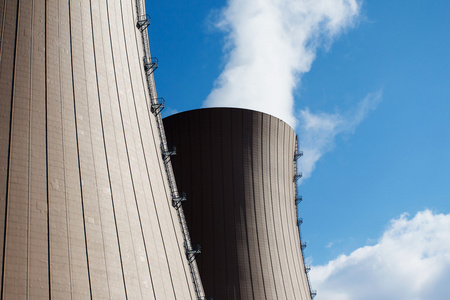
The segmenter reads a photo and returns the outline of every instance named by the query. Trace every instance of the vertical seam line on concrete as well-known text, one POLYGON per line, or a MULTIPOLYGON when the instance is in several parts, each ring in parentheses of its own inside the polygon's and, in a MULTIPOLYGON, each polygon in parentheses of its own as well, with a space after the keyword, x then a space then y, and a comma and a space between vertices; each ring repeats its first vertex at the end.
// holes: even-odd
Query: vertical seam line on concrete
MULTIPOLYGON (((146 255, 148 271, 149 271, 149 276, 152 283, 152 288, 155 299, 156 295, 154 289, 152 277, 148 256, 147 249, 140 213, 135 187, 135 183, 133 179, 133 175, 130 158, 129 159, 128 145, 126 141, 125 144, 126 149, 128 162, 132 184, 133 191, 137 210, 141 233, 142 238, 146 255)), ((129 73, 129 77, 132 94, 135 111, 136 114, 136 108, 135 99, 132 80, 130 66, 129 67, 128 50, 126 41, 125 28, 123 14, 122 1, 120 1, 120 8, 122 24, 122 29, 124 40, 125 55, 127 59, 127 64, 129 73)), ((163 246, 168 268, 170 281, 171 281, 172 289, 175 298, 176 300, 176 295, 171 272, 166 248, 162 232, 162 240, 163 246)), ((122 109, 119 100, 120 113, 121 115, 122 125, 125 142, 126 140, 126 135, 125 128, 123 122, 122 109)), ((137 120, 137 124, 142 148, 142 137, 139 124, 137 120)), ((159 217, 158 222, 159 224, 159 217)))
MULTIPOLYGON (((204 179, 203 172, 204 174, 203 165, 202 141, 203 143, 201 128, 201 123, 200 119, 197 113, 197 117, 195 119, 195 124, 198 125, 196 134, 198 139, 198 143, 197 147, 199 146, 200 157, 199 162, 200 160, 199 168, 200 178, 200 182, 201 186, 204 186, 204 179)), ((204 189, 202 189, 199 194, 199 199, 201 199, 200 208, 200 216, 204 216, 204 200, 202 196, 204 189)), ((198 222, 200 223, 200 230, 199 228, 200 234, 200 240, 203 240, 204 236, 204 232, 202 224, 203 219, 202 218, 198 218, 198 222)), ((202 261, 202 270, 204 270, 205 269, 205 265, 202 261)), ((192 221, 197 220, 197 218, 193 219, 192 220, 192 221)))
MULTIPOLYGON (((287 189, 288 195, 284 201, 286 221, 288 232, 288 240, 291 259, 293 260, 292 263, 293 272, 295 275, 296 280, 296 284, 292 283, 294 288, 294 294, 296 291, 296 287, 300 294, 301 298, 301 292, 298 288, 299 279, 298 274, 298 269, 297 271, 295 256, 293 252, 292 240, 293 232, 291 234, 291 228, 295 222, 292 218, 292 212, 291 207, 292 207, 291 203, 293 187, 298 182, 294 181, 295 182, 288 182, 287 189)), ((288 141, 287 146, 288 144, 288 148, 284 152, 289 154, 284 156, 285 164, 284 162, 285 168, 289 168, 283 174, 290 174, 292 167, 292 156, 289 155, 292 148, 292 141, 291 136, 288 131, 288 127, 284 126, 285 129, 284 132, 285 135, 284 140, 288 141), (286 134, 288 135, 286 138, 286 134)), ((292 276, 290 280, 292 281, 292 276)))
MULTIPOLYGON (((194 228, 194 222, 193 222, 195 214, 194 215, 194 211, 192 208, 194 207, 194 203, 190 201, 189 206, 191 208, 189 211, 190 217, 189 215, 191 225, 191 229, 194 228)), ((193 148, 193 143, 189 143, 189 152, 190 156, 188 161, 190 166, 192 165, 192 161, 193 157, 192 158, 193 148)), ((189 182, 189 187, 193 186, 194 177, 195 178, 193 173, 192 172, 192 168, 189 168, 191 172, 190 171, 189 182)), ((188 123, 188 128, 191 128, 192 118, 193 117, 189 116, 186 119, 188 123)), ((192 130, 187 133, 189 136, 189 141, 193 140, 192 135, 192 130)), ((202 264, 200 264, 199 271, 200 275, 202 272, 202 264)), ((202 238, 201 234, 197 234, 197 236, 200 236, 200 240, 202 238)), ((201 200, 201 197, 196 197, 199 199, 201 200)), ((191 198, 196 199, 195 196, 191 198)), ((186 254, 187 259, 189 259, 187 255, 186 254)), ((190 195, 195 195, 194 193, 190 195)), ((201 206, 201 201, 200 203, 200 208, 201 206)), ((178 129, 181 130, 181 127, 178 129)))
MULTIPOLYGON (((286 202, 291 199, 290 188, 289 188, 294 181, 289 181, 289 175, 288 177, 288 183, 284 182, 283 186, 283 190, 285 190, 285 196, 283 200, 280 204, 282 204, 283 208, 282 213, 286 221, 285 223, 287 228, 285 228, 285 245, 287 262, 290 267, 290 279, 293 290, 294 298, 296 295, 296 285, 294 285, 293 277, 292 274, 296 275, 295 268, 291 259, 292 249, 290 246, 291 239, 290 238, 290 225, 288 216, 288 212, 289 208, 286 202)), ((283 123, 283 141, 287 141, 283 145, 282 166, 283 164, 283 174, 289 174, 289 170, 291 169, 291 164, 288 165, 286 162, 287 156, 286 158, 286 153, 289 148, 290 150, 290 145, 288 140, 286 136, 286 130, 287 126, 283 123)))
MULTIPOLYGON (((289 260, 286 248, 287 245, 286 240, 286 235, 285 228, 282 223, 281 226, 283 242, 283 247, 285 258, 287 263, 287 267, 289 276, 288 275, 290 283, 291 281, 292 293, 295 295, 294 287, 292 282, 291 273, 291 269, 289 264, 289 260)), ((281 157, 282 159, 280 168, 282 168, 282 174, 285 174, 284 157, 284 153, 285 143, 283 143, 282 146, 282 150, 281 157)), ((284 192, 284 198, 282 199, 280 194, 279 197, 280 200, 278 204, 279 206, 280 218, 282 218, 283 209, 282 208, 281 203, 286 201, 285 200, 286 196, 284 192)), ((285 141, 285 135, 284 124, 279 121, 277 122, 282 125, 282 140, 285 141)), ((284 187, 282 186, 282 187, 284 191, 284 187)))
MULTIPOLYGON (((211 120, 211 116, 212 112, 208 111, 209 119, 209 127, 207 128, 209 135, 209 149, 212 149, 212 133, 211 126, 212 122, 211 120)), ((211 197, 209 201, 210 201, 211 205, 210 215, 214 220, 214 203, 213 198, 214 196, 212 182, 210 184, 211 193, 210 196, 211 197)), ((215 251, 214 238, 214 234, 215 222, 212 222, 212 230, 211 228, 213 238, 212 239, 211 243, 212 247, 211 255, 214 259, 215 251)), ((209 169, 211 173, 210 177, 211 179, 214 175, 213 164, 213 156, 214 155, 210 154, 209 169)), ((213 266, 213 269, 215 269, 215 261, 213 258, 212 262, 213 266)), ((215 284, 215 277, 213 272, 213 288, 215 284)))
POLYGON ((45 76, 45 133, 46 155, 46 185, 47 207, 47 248, 48 270, 48 276, 49 296, 49 300, 51 300, 52 296, 51 281, 51 258, 50 243, 51 245, 50 236, 50 212, 49 189, 49 173, 48 144, 48 71, 47 62, 48 64, 47 58, 48 54, 47 49, 47 1, 45 1, 45 12, 44 33, 45 39, 44 37, 45 43, 45 76))
POLYGON ((254 157, 257 155, 252 154, 262 149, 254 149, 254 139, 253 141, 254 133, 254 119, 257 115, 261 115, 258 113, 252 114, 250 123, 251 127, 251 139, 250 143, 251 147, 250 154, 251 152, 250 158, 252 185, 253 211, 255 219, 255 230, 257 243, 259 263, 260 263, 261 275, 262 282, 265 299, 267 299, 267 295, 264 278, 263 264, 262 264, 259 233, 258 220, 256 210, 257 202, 256 204, 255 186, 255 182, 254 161, 254 157))
MULTIPOLYGON (((114 220, 114 224, 117 240, 119 254, 119 258, 121 267, 122 275, 122 281, 124 286, 124 290, 126 299, 128 299, 127 289, 126 287, 125 276, 123 266, 122 254, 120 242, 120 238, 118 230, 116 214, 114 202, 114 198, 112 188, 111 176, 110 172, 108 154, 106 147, 105 133, 104 131, 103 116, 101 103, 100 98, 100 94, 98 84, 98 78, 97 65, 95 51, 95 45, 93 41, 94 64, 95 73, 97 84, 97 92, 100 117, 100 121, 101 125, 102 133, 103 146, 105 155, 106 165, 108 176, 109 187, 111 196, 111 202, 113 213, 114 220)), ((110 37, 111 39, 109 16, 109 12, 107 2, 106 4, 108 20, 108 28, 110 37)), ((92 24, 92 18, 91 20, 91 28, 94 40, 94 36, 92 24)), ((83 51, 83 61, 84 59, 84 49, 83 51)), ((86 68, 85 70, 85 76, 86 74, 86 68)))
MULTIPOLYGON (((91 116, 89 106, 86 111, 87 113, 87 120, 89 131, 90 144, 90 148, 92 152, 92 166, 95 174, 94 178, 95 182, 97 199, 96 204, 99 211, 98 213, 100 229, 99 229, 101 236, 102 240, 103 256, 103 261, 105 265, 105 273, 107 285, 108 294, 111 299, 111 294, 110 283, 108 273, 108 268, 106 258, 105 240, 103 232, 103 225, 102 219, 101 208, 99 203, 100 199, 97 171, 95 159, 94 154, 94 143, 92 137, 91 116)), ((76 110, 76 95, 75 82, 74 71, 73 54, 72 31, 72 23, 71 4, 71 0, 68 1, 69 15, 70 46, 71 62, 72 85, 74 104, 74 109, 75 121, 78 122, 78 116, 76 110)), ((81 164, 79 171, 81 175, 81 164)), ((87 94, 86 95, 87 104, 88 103, 87 94)), ((83 60, 84 58, 84 49, 83 51, 83 60)))
MULTIPOLYGON (((226 211, 225 206, 225 202, 228 200, 224 198, 225 194, 223 194, 222 198, 222 202, 223 224, 223 233, 225 245, 224 250, 224 254, 225 266, 228 266, 227 265, 227 248, 229 251, 229 247, 225 246, 229 244, 227 244, 227 239, 226 232, 227 230, 225 224, 225 215, 226 211)), ((223 126, 220 126, 219 131, 220 129, 220 147, 221 151, 220 155, 221 159, 222 182, 222 193, 225 193, 224 192, 225 188, 224 183, 224 165, 223 144, 223 126)), ((225 269, 226 277, 225 275, 226 285, 224 286, 228 287, 229 282, 228 281, 228 269, 229 268, 225 267, 225 269)), ((219 114, 220 118, 222 121, 223 113, 219 114)), ((227 296, 228 294, 228 288, 227 290, 227 296)))
MULTIPOLYGON (((117 75, 116 70, 114 52, 112 42, 111 31, 110 33, 111 49, 112 57, 112 61, 114 73, 115 83, 117 94, 117 100, 119 111, 122 129, 122 133, 124 141, 125 149, 128 163, 128 167, 130 175, 130 179, 133 191, 135 201, 136 203, 136 196, 133 178, 130 162, 127 142, 124 124, 122 113, 122 108, 120 104, 120 95, 118 87, 117 75)), ((138 214, 139 222, 141 230, 142 235, 142 227, 138 207, 135 208, 138 214)), ((142 291, 141 284, 140 280, 138 280, 139 292, 142 298, 142 291)), ((138 269, 136 264, 137 276, 139 279, 139 273, 138 269)), ((135 252, 135 245, 132 240, 133 248, 133 252, 135 252)), ((108 24, 110 24, 109 19, 109 9, 108 12, 108 24)), ((91 17, 92 15, 92 0, 91 3, 91 17)), ((134 253, 135 258, 138 257, 134 253)), ((122 13, 122 6, 121 8, 121 15, 122 13)), ((132 230, 130 228, 130 235, 132 230)), ((91 18, 91 24, 92 22, 92 16, 91 18)), ((92 31, 93 29, 93 23, 92 25, 92 31)), ((94 37, 94 31, 93 34, 94 37)), ((95 49, 95 44, 94 47, 95 49)))
MULTIPOLYGON (((58 67, 59 83, 60 115, 62 138, 61 137, 62 154, 62 158, 63 166, 62 170, 64 181, 64 199, 65 211, 64 209, 67 232, 66 238, 67 246, 67 255, 69 263, 68 264, 70 287, 70 298, 72 299, 73 289, 73 282, 71 265, 72 263, 71 258, 70 230, 69 213, 69 209, 67 201, 67 187, 65 157, 65 142, 64 144, 65 136, 64 116, 64 104, 62 92, 63 81, 63 77, 61 73, 61 51, 58 47, 58 67)), ((61 14, 60 7, 60 3, 58 0, 57 4, 58 8, 58 38, 60 35, 60 29, 61 23, 59 19, 61 14)), ((80 189, 81 187, 81 177, 80 179, 80 189)), ((84 215, 83 217, 83 224, 84 222, 84 215)), ((81 199, 82 202, 82 196, 81 199)))
MULTIPOLYGON (((140 142, 142 148, 143 156, 145 163, 146 170, 150 188, 151 188, 151 180, 150 180, 148 167, 147 158, 145 154, 145 150, 140 126, 139 121, 136 104, 136 98, 134 92, 134 87, 132 78, 131 73, 128 50, 126 39, 124 22, 122 5, 122 1, 120 1, 121 5, 122 24, 124 39, 125 51, 126 53, 127 63, 130 80, 131 89, 133 101, 133 105, 139 134, 140 142)), ((152 285, 152 289, 155 299, 156 297, 155 290, 153 282, 152 275, 148 253, 147 243, 144 235, 142 223, 139 209, 138 209, 138 213, 141 230, 145 251, 147 263, 150 279, 152 285)), ((159 228, 163 242, 165 255, 168 261, 167 253, 164 241, 163 236, 159 222, 159 217, 158 222, 159 228)), ((138 204, 136 194, 135 195, 136 208, 139 208, 138 204)), ((169 264, 167 261, 170 277, 172 277, 169 264)), ((171 278, 172 288, 175 292, 172 279, 171 278)), ((134 189, 134 180, 133 182, 133 191, 134 189)), ((131 172, 131 163, 130 166, 130 174, 131 172)), ((156 204, 155 206, 155 212, 156 210, 156 204)), ((154 203, 154 197, 153 197, 153 201, 154 203)), ((153 193, 152 191, 152 197, 153 193)))
MULTIPOLYGON (((87 241, 85 213, 86 215, 84 204, 83 187, 82 182, 81 167, 79 146, 78 129, 77 119, 76 114, 75 94, 73 72, 73 57, 71 54, 71 66, 70 64, 72 79, 72 84, 73 102, 74 114, 75 136, 76 140, 77 158, 79 179, 80 189, 80 196, 82 209, 83 213, 82 214, 84 235, 85 243, 88 280, 89 284, 90 299, 92 299, 92 288, 90 272, 89 256, 88 243, 87 241)), ((72 42, 71 23, 70 0, 68 0, 69 13, 68 15, 69 19, 70 43, 70 52, 72 55, 72 42)), ((91 14, 92 17, 92 11, 91 14)), ((71 295, 72 298, 72 292, 71 295)))
MULTIPOLYGON (((152 182, 150 178, 150 174, 149 172, 147 160, 144 151, 144 155, 146 164, 147 176, 149 180, 150 189, 152 194, 152 196, 153 204, 155 208, 155 212, 157 216, 157 219, 159 230, 161 234, 161 238, 163 239, 163 235, 157 211, 157 207, 155 201, 156 198, 153 192, 152 182)), ((147 113, 149 122, 149 128, 154 142, 156 142, 154 136, 153 128, 151 122, 151 114, 149 113, 150 109, 149 110, 147 99, 147 94, 149 93, 144 92, 144 95, 146 99, 145 104, 147 109, 147 113)), ((135 34, 136 48, 138 53, 137 54, 139 58, 139 49, 137 40, 135 34)), ((145 87, 147 83, 146 83, 141 74, 141 80, 144 87, 145 87)), ((162 170, 159 164, 160 173, 162 174, 162 170)), ((141 145, 142 143, 142 136, 141 138, 141 145)), ((156 148, 156 143, 153 143, 155 146, 156 148)), ((139 73, 142 74, 142 71, 139 73)), ((136 5, 138 5, 137 3, 136 1, 136 5)), ((143 150, 144 148, 142 144, 143 150)), ((155 296, 156 298, 156 293, 155 296)))
MULTIPOLYGON (((169 210, 169 214, 171 219, 173 228, 175 228, 172 212, 171 214, 170 210, 171 208, 169 203, 170 202, 166 201, 166 204, 169 210)), ((166 199, 170 198, 169 197, 167 193, 166 183, 164 186, 164 190, 166 195, 166 199)), ((162 159, 160 158, 159 157, 158 162, 159 166, 162 173, 161 165, 162 159)), ((172 285, 173 287, 173 281, 172 276, 170 272, 170 267, 169 269, 170 277, 172 285)), ((196 285, 195 279, 193 278, 192 278, 194 281, 194 288, 196 289, 195 285, 196 285)), ((161 127, 161 130, 164 131, 164 129, 165 128, 161 127)), ((175 291, 174 289, 174 296, 176 296, 175 291)), ((168 263, 168 259, 166 255, 166 259, 168 263)), ((167 179, 170 180, 170 179, 167 175, 167 179)), ((182 231, 183 229, 181 228, 181 224, 180 227, 182 231)), ((164 250, 165 248, 165 243, 164 245, 164 250)), ((156 148, 156 143, 154 143, 155 145, 156 148)), ((186 257, 188 256, 186 254, 185 258, 186 257)), ((161 122, 161 126, 163 126, 162 124, 161 122)), ((178 245, 178 249, 180 249, 179 247, 178 245)), ((186 258, 187 261, 188 258, 186 258)), ((161 142, 162 144, 162 139, 161 142)), ((182 259, 184 259, 183 257, 182 259)), ((181 253, 180 254, 181 256, 181 253)), ((189 265, 189 262, 188 263, 189 265)))
MULTIPOLYGON (((123 119, 122 108, 119 100, 119 105, 122 123, 122 128, 124 135, 128 163, 134 196, 141 234, 144 245, 144 249, 146 250, 147 264, 148 262, 147 248, 146 246, 145 239, 143 231, 142 223, 140 215, 140 211, 137 199, 135 184, 133 177, 133 173, 129 156, 128 145, 126 137, 126 132, 123 119)), ((123 38, 124 38, 124 46, 127 63, 129 82, 130 84, 134 107, 136 112, 134 91, 129 63, 128 54, 125 31, 123 19, 123 14, 122 1, 120 1, 121 14, 123 38)), ((140 128, 137 120, 137 125, 140 138, 142 146, 142 138, 140 128)), ((148 266, 150 276, 151 278, 151 273, 149 265, 148 266)))
MULTIPOLYGON (((11 93, 11 100, 10 121, 9 144, 8 150, 7 167, 6 189, 5 206, 4 231, 4 237, 2 265, 2 272, 1 295, 2 300, 4 295, 5 271, 6 254, 7 234, 8 208, 8 203, 10 173, 11 156, 12 136, 13 126, 13 122, 14 112, 13 114, 14 106, 14 99, 16 68, 17 45, 18 35, 19 17, 19 13, 20 1, 17 1, 16 20, 15 38, 14 47, 13 68, 12 72, 13 74, 12 78, 11 93)), ((6 4, 5 9, 6 11, 6 4)))
MULTIPOLYGON (((197 113, 197 115, 194 115, 194 124, 197 125, 195 134, 198 139, 198 142, 196 146, 199 148, 198 151, 200 153, 199 166, 199 174, 200 172, 199 181, 201 186, 204 186, 203 171, 203 161, 202 144, 203 140, 201 134, 202 134, 201 129, 201 124, 200 126, 201 121, 197 113)), ((203 240, 204 236, 204 232, 202 224, 203 219, 201 218, 191 218, 192 222, 197 221, 199 225, 199 231, 200 241, 203 240)), ((204 212, 204 200, 202 196, 203 192, 204 189, 202 189, 199 194, 200 204, 200 216, 203 216, 204 212)), ((202 258, 202 262, 201 267, 203 271, 205 269, 205 265, 202 258)), ((192 121, 192 118, 189 120, 192 121)), ((195 216, 195 214, 192 215, 195 216)))
MULTIPOLYGON (((187 196, 194 198, 195 199, 192 186, 193 186, 193 177, 191 165, 192 165, 192 143, 188 143, 185 151, 190 155, 187 155, 185 160, 180 159, 180 173, 183 174, 184 169, 183 162, 186 162, 188 165, 189 175, 187 181, 183 181, 183 177, 180 184, 183 188, 188 189, 192 193, 187 196)), ((192 227, 193 229, 193 210, 192 208, 194 204, 192 201, 188 203, 188 199, 184 205, 188 214, 188 219, 186 220, 187 226, 190 226, 190 232, 193 232, 192 227)), ((180 141, 179 142, 180 145, 182 143, 181 139, 182 135, 182 128, 180 125, 183 121, 187 123, 186 128, 191 128, 190 124, 191 120, 189 116, 185 118, 180 120, 176 120, 173 122, 177 125, 174 128, 179 132, 178 136, 180 141)), ((192 141, 191 136, 192 130, 185 133, 189 141, 192 141)), ((202 274, 201 267, 201 263, 199 267, 197 264, 200 275, 202 274)), ((188 260, 188 256, 185 254, 186 260, 188 260)), ((193 237, 191 235, 191 242, 193 237)))
MULTIPOLYGON (((275 280, 275 274, 273 268, 271 245, 269 237, 269 231, 267 221, 266 198, 265 191, 265 187, 264 180, 266 176, 264 174, 264 145, 263 141, 264 135, 264 131, 265 117, 262 113, 261 120, 261 158, 262 180, 262 192, 263 196, 264 214, 264 220, 266 227, 266 232, 268 249, 270 261, 270 266, 272 271, 272 275, 271 280, 273 280, 273 286, 274 284, 276 298, 278 299, 278 295, 277 288, 275 280)), ((269 175, 270 173, 270 133, 271 135, 270 126, 270 116, 269 118, 269 126, 268 135, 267 139, 269 143, 269 155, 267 156, 269 159, 268 165, 269 167, 269 175)), ((269 198, 269 195, 266 196, 269 198)), ((270 180, 269 183, 270 185, 270 180)))
MULTIPOLYGON (((284 291, 284 295, 286 299, 287 297, 286 286, 285 284, 283 268, 281 261, 280 249, 279 249, 276 226, 275 227, 276 220, 274 211, 273 206, 274 208, 274 200, 272 196, 272 216, 275 236, 276 242, 277 252, 278 262, 279 260, 280 271, 282 278, 282 282, 284 291)), ((276 168, 277 172, 276 176, 277 184, 278 187, 278 160, 279 150, 277 146, 276 148, 276 155, 275 155, 277 167, 276 168)), ((275 145, 278 145, 279 137, 279 123, 276 119, 276 141, 275 145)), ((277 187, 276 192, 278 196, 278 200, 280 196, 279 193, 279 187, 278 189, 277 187)), ((270 172, 271 182, 272 182, 272 172, 270 172)), ((271 118, 271 123, 272 125, 273 118, 271 118)), ((268 157, 270 158, 273 156, 271 155, 268 157)), ((272 189, 272 184, 270 185, 272 189)), ((276 198, 275 201, 277 200, 276 198)))
POLYGON ((32 88, 33 76, 33 67, 32 61, 34 45, 33 23, 34 0, 31 5, 30 20, 31 33, 30 40, 31 38, 30 47, 30 80, 29 87, 30 91, 29 98, 29 103, 28 110, 29 108, 28 119, 28 131, 29 137, 28 144, 28 193, 27 226, 27 261, 26 298, 29 299, 29 292, 30 278, 29 274, 30 270, 30 234, 31 212, 31 208, 30 204, 31 200, 31 160, 32 135, 31 131, 32 105, 32 98, 33 92, 32 88))
MULTIPOLYGON (((277 196, 277 200, 275 204, 278 208, 278 212, 281 216, 280 200, 281 202, 281 195, 279 179, 280 168, 279 161, 279 156, 283 154, 281 153, 280 155, 280 150, 278 146, 277 148, 276 163, 277 175, 276 173, 277 196)), ((276 245, 281 246, 281 251, 279 247, 278 255, 280 262, 280 270, 289 266, 283 264, 281 259, 282 253, 284 249, 284 237, 283 224, 280 223, 279 226, 281 233, 279 237, 280 241, 282 238, 283 245, 278 245, 278 240, 276 245)), ((280 139, 280 133, 279 135, 280 128, 280 124, 279 120, 276 120, 277 128, 277 144, 280 139)), ((283 277, 283 283, 285 290, 285 297, 289 300, 289 296, 286 287, 284 276, 283 277)), ((289 269, 287 273, 288 274, 284 274, 283 270, 281 273, 283 275, 290 275, 289 274, 289 269)), ((276 217, 279 218, 279 216, 276 217)), ((275 218, 274 221, 276 220, 275 218)))
MULTIPOLYGON (((209 194, 211 207, 210 213, 210 217, 214 220, 215 211, 214 207, 215 201, 213 185, 214 180, 212 178, 213 178, 215 173, 213 169, 213 155, 214 154, 210 153, 210 157, 209 164, 210 165, 209 169, 211 173, 210 177, 211 179, 210 186, 210 196, 209 194)), ((215 262, 215 258, 214 260, 216 250, 215 245, 215 223, 213 220, 211 229, 212 235, 212 239, 211 241, 212 249, 211 253, 213 269, 214 270, 216 269, 215 262)), ((212 117, 213 113, 210 111, 208 111, 209 119, 209 128, 208 126, 209 134, 209 149, 213 149, 212 130, 212 117)), ((215 272, 213 272, 213 285, 212 285, 215 292, 215 284, 216 280, 215 276, 215 272)))
POLYGON ((5 21, 6 13, 6 0, 3 0, 3 5, 2 18, 1 31, 0 31, 2 35, 0 37, 0 62, 1 62, 3 46, 3 36, 5 31, 4 30, 5 21))
MULTIPOLYGON (((235 225, 236 223, 236 198, 234 184, 231 184, 232 190, 233 201, 232 202, 233 224, 235 225)), ((231 125, 230 129, 231 133, 230 135, 231 139, 230 143, 232 148, 231 149, 231 174, 235 174, 233 170, 235 165, 233 159, 233 150, 234 146, 233 137, 233 126, 231 125)), ((238 296, 238 300, 242 299, 239 276, 239 267, 236 262, 237 274, 236 272, 237 282, 236 280, 239 293, 237 294, 238 296)), ((234 238, 236 241, 237 237, 236 231, 237 227, 233 225, 234 234, 234 238)), ((229 124, 233 124, 233 115, 234 114, 230 113, 230 119, 231 123, 229 124)), ((237 246, 234 246, 236 249, 235 253, 237 262, 238 260, 237 246)))
MULTIPOLYGON (((250 250, 248 234, 247 219, 247 207, 246 203, 245 194, 244 195, 243 203, 244 207, 243 212, 244 210, 244 222, 245 234, 247 250, 248 260, 249 269, 250 275, 250 279, 252 291, 252 298, 255 300, 254 297, 255 292, 253 291, 255 290, 253 280, 252 270, 252 266, 250 256, 250 250)), ((241 126, 242 134, 242 144, 243 146, 241 151, 242 151, 241 155, 242 155, 242 166, 244 169, 244 161, 246 158, 244 154, 245 154, 245 145, 244 147, 245 133, 244 129, 245 123, 245 112, 242 112, 241 117, 242 115, 242 128, 241 126)), ((253 149, 247 149, 247 151, 251 151, 253 149)), ((251 141, 252 140, 248 141, 250 143, 251 141)), ((245 180, 245 176, 244 175, 244 180, 245 180)), ((252 138, 250 135, 250 139, 252 138)), ((243 184, 245 184, 245 181, 244 182, 243 184)))
MULTIPOLYGON (((286 230, 285 226, 282 226, 283 238, 284 249, 289 275, 289 281, 291 282, 292 292, 295 297, 295 291, 292 279, 292 274, 291 267, 289 263, 289 258, 287 249, 286 234, 286 230)), ((285 157, 285 147, 286 147, 285 143, 283 143, 282 150, 282 167, 282 174, 286 174, 285 167, 285 161, 284 163, 285 157)), ((280 205, 280 216, 282 220, 282 215, 283 211, 286 211, 286 207, 287 206, 283 205, 284 209, 282 209, 282 201, 285 205, 286 199, 286 192, 284 193, 284 197, 282 200, 280 197, 279 207, 280 205)), ((286 125, 284 123, 280 123, 284 126, 282 126, 283 132, 283 141, 287 140, 285 136, 286 132, 285 127, 286 125)), ((284 191, 284 186, 283 189, 284 191)))
MULTIPOLYGON (((269 236, 269 231, 267 222, 268 218, 267 219, 266 202, 268 201, 264 201, 265 218, 266 226, 266 231, 268 246, 270 261, 272 273, 272 277, 275 290, 276 297, 278 300, 278 294, 277 285, 275 279, 275 271, 274 273, 272 254, 271 245, 270 241, 273 237, 270 239, 269 236)), ((268 136, 267 138, 269 143, 268 148, 268 154, 267 156, 269 161, 267 162, 269 174, 270 177, 270 147, 271 133, 270 127, 271 117, 269 117, 267 126, 269 130, 268 131, 268 136)), ((271 186, 269 195, 267 195, 267 200, 271 199, 271 186)), ((263 127, 261 131, 261 139, 264 136, 263 127)), ((265 176, 264 175, 262 179, 263 181, 263 187, 265 186, 264 184, 264 180, 265 176)), ((263 154, 264 153, 262 150, 262 159, 264 159, 263 154)), ((269 177, 269 186, 271 185, 269 177)), ((264 123, 264 115, 263 117, 263 125, 264 123)), ((264 194, 264 190, 263 188, 263 192, 264 194)))

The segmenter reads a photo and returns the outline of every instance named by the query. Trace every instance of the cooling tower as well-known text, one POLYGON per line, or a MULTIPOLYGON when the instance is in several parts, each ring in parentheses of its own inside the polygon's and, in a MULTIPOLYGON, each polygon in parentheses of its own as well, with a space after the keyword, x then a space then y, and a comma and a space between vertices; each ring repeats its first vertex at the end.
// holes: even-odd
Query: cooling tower
POLYGON ((215 300, 226 299, 310 299, 315 293, 310 291, 308 279, 303 259, 302 248, 297 224, 296 203, 296 173, 297 141, 293 129, 277 118, 260 112, 231 108, 210 108, 180 113, 164 119, 168 143, 176 148, 176 155, 171 158, 179 189, 185 191, 187 200, 183 203, 192 241, 200 243, 202 251, 197 260, 206 295, 213 295, 215 300))
POLYGON ((161 156, 165 150, 164 135, 152 73, 156 66, 148 49, 147 27, 149 23, 140 0, 67 0, 6 0, 0 2, 1 41, 0 46, 0 238, 1 299, 197 299, 201 287, 190 259, 188 235, 182 227, 182 215, 172 207, 172 199, 177 197, 176 187, 171 180, 171 167, 161 156))

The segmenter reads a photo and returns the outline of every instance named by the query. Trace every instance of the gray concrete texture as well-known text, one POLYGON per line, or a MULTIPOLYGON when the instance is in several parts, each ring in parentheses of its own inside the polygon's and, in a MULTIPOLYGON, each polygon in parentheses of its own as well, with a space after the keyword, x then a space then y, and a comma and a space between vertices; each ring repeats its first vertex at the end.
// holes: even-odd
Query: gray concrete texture
POLYGON ((215 300, 228 299, 311 299, 308 281, 303 259, 295 206, 295 185, 294 181, 296 136, 292 128, 282 121, 272 116, 254 111, 232 108, 210 108, 181 113, 165 118, 164 122, 168 144, 176 147, 177 155, 171 158, 179 190, 186 192, 187 200, 183 205, 192 241, 201 245, 202 252, 197 259, 205 294, 213 296, 215 300))
POLYGON ((196 299, 195 292, 183 246, 183 240, 175 209, 171 205, 171 196, 161 156, 160 143, 155 117, 149 111, 148 89, 142 64, 143 48, 140 33, 136 26, 136 2, 127 0, 34 0, 1 0, 0 5, 1 42, 0 55, 0 244, 1 299, 196 299))

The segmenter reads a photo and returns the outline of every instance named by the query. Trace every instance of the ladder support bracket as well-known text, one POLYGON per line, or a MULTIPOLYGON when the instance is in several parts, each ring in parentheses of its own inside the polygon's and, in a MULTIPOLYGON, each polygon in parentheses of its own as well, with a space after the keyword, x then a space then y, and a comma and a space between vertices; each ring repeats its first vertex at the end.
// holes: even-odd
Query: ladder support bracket
POLYGON ((297 161, 299 157, 303 156, 303 151, 300 151, 296 150, 294 156, 294 161, 297 161))
POLYGON ((150 58, 146 56, 144 56, 143 59, 144 66, 144 70, 147 75, 148 76, 154 72, 158 67, 159 61, 156 57, 152 57, 150 58))
POLYGON ((185 202, 186 200, 186 194, 183 192, 181 196, 180 195, 175 197, 173 197, 172 202, 173 207, 178 208, 184 200, 185 202))
POLYGON ((136 23, 136 27, 142 32, 150 25, 150 16, 148 14, 139 15, 136 23))
POLYGON ((151 111, 155 116, 161 113, 165 106, 165 102, 164 98, 160 97, 159 98, 153 99, 151 101, 151 111))

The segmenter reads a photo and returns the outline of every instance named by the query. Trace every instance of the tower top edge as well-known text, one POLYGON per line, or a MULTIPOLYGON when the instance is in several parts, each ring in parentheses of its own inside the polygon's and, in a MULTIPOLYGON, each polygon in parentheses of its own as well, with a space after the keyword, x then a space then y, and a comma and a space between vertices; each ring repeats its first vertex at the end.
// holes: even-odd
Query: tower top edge
POLYGON ((164 120, 168 120, 172 118, 178 118, 185 115, 198 114, 206 114, 211 112, 226 111, 231 111, 229 112, 234 113, 245 112, 250 113, 253 115, 259 114, 263 116, 267 116, 272 119, 276 120, 283 123, 287 126, 293 131, 295 131, 290 125, 281 119, 277 117, 267 113, 261 111, 250 109, 245 108, 229 107, 208 107, 206 108, 202 108, 189 110, 173 114, 164 118, 164 120))

